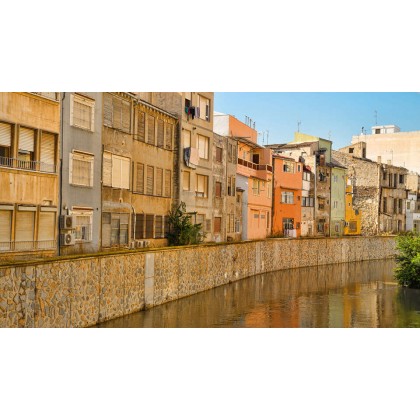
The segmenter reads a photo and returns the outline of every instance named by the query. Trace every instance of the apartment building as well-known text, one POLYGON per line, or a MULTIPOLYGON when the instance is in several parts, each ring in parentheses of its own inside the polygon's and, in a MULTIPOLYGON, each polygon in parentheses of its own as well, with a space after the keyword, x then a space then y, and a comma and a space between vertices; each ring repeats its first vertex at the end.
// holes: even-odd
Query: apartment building
POLYGON ((213 92, 154 92, 144 94, 144 98, 153 104, 177 116, 178 120, 178 135, 179 141, 175 147, 174 182, 178 185, 174 193, 175 203, 185 202, 187 212, 191 214, 196 223, 201 223, 205 235, 204 241, 220 241, 222 237, 221 232, 221 226, 226 226, 226 221, 219 219, 218 212, 214 210, 215 180, 213 176, 213 161, 216 155, 213 134, 213 116, 214 96, 213 92))
POLYGON ((98 252, 101 248, 101 214, 102 144, 101 140, 102 132, 102 93, 82 92, 67 92, 62 94, 62 122, 61 135, 62 141, 61 158, 62 162, 61 183, 60 238, 60 251, 62 255, 90 253, 98 252))
POLYGON ((292 158, 279 155, 273 155, 273 213, 272 231, 274 235, 281 235, 287 237, 301 237, 301 232, 302 203, 306 198, 302 197, 303 163, 297 162, 292 158))
POLYGON ((141 99, 141 95, 125 92, 103 93, 103 121, 102 136, 103 152, 102 175, 102 248, 122 247, 126 248, 163 246, 167 244, 165 237, 168 225, 167 217, 173 203, 173 192, 179 187, 174 180, 174 149, 177 120, 175 116, 141 99))
POLYGON ((230 137, 237 140, 238 145, 236 185, 237 195, 237 200, 242 200, 242 229, 241 240, 262 239, 268 236, 271 232, 272 204, 272 181, 273 175, 271 150, 265 148, 257 144, 257 130, 249 124, 243 123, 231 115, 219 113, 215 113, 214 118, 214 129, 217 134, 230 137))
POLYGON ((54 92, 0 92, 0 259, 32 258, 38 256, 55 255, 58 250, 59 172, 60 96, 54 92))

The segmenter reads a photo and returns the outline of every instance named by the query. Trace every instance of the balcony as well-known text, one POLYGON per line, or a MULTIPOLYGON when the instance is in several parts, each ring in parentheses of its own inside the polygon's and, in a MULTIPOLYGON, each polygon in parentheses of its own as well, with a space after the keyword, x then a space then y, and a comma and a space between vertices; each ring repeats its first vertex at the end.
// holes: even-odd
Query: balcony
POLYGON ((46 250, 52 250, 56 248, 57 244, 57 240, 43 240, 41 241, 20 241, 0 242, 0 253, 5 252, 33 251, 46 250))
POLYGON ((30 161, 22 160, 14 158, 11 158, 0 156, 0 166, 13 168, 14 169, 19 169, 33 171, 51 173, 56 173, 56 165, 38 161, 30 161))
POLYGON ((238 165, 240 165, 238 168, 238 172, 245 176, 254 176, 263 180, 268 180, 268 175, 272 173, 273 169, 271 165, 265 164, 258 164, 242 159, 238 158, 238 165), (246 170, 240 171, 242 166, 246 170))
POLYGON ((238 164, 255 170, 260 171, 258 170, 272 172, 272 167, 271 165, 263 164, 256 164, 252 162, 248 161, 238 158, 238 164))

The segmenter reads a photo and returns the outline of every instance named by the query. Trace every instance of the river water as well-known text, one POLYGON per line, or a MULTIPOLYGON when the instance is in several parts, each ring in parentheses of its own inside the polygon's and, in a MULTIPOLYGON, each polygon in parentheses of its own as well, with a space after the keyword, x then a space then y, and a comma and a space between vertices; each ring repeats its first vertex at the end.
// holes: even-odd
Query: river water
POLYGON ((420 327, 420 291, 399 287, 393 275, 395 264, 393 260, 381 260, 285 270, 258 275, 188 297, 100 324, 96 327, 122 328, 161 327, 199 328, 206 327, 264 327, 304 327, 420 327))

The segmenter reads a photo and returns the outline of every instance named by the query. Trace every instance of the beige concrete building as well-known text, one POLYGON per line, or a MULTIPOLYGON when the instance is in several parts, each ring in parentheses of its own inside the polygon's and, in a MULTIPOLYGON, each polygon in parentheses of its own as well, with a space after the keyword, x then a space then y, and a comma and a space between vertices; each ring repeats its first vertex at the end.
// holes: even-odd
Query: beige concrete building
POLYGON ((336 151, 333 151, 333 158, 347 168, 347 174, 353 185, 353 189, 354 209, 361 211, 362 216, 361 225, 361 235, 375 235, 383 233, 395 233, 405 230, 405 221, 406 177, 408 173, 407 169, 375 162, 368 159, 359 158, 352 155, 336 151))
POLYGON ((405 132, 401 131, 399 127, 395 125, 381 125, 379 126, 373 126, 371 130, 371 134, 367 134, 363 133, 352 137, 351 145, 347 147, 353 148, 355 152, 360 148, 365 148, 366 154, 358 157, 365 157, 373 161, 378 161, 398 167, 404 167, 412 171, 420 173, 420 131, 405 132))
POLYGON ((57 253, 59 190, 59 172, 58 168, 59 158, 60 106, 59 95, 53 92, 40 93, 26 92, 1 92, 0 97, 0 259, 31 258, 37 255, 53 255, 57 253))
POLYGON ((103 93, 103 126, 102 137, 103 149, 102 192, 102 247, 129 247, 162 246, 167 244, 165 233, 167 229, 167 216, 172 206, 173 192, 178 186, 174 179, 174 149, 177 120, 173 115, 140 99, 138 95, 123 92, 119 93, 103 93))

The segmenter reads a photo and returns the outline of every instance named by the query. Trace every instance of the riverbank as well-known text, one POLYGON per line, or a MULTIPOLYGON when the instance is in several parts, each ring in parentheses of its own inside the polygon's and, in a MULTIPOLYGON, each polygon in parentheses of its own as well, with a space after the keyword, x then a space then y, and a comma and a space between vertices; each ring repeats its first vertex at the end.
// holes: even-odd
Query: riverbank
POLYGON ((46 261, 22 263, 0 267, 0 327, 86 327, 127 314, 139 311, 254 275, 284 269, 348 262, 392 258, 395 254, 395 237, 387 236, 372 237, 354 237, 292 240, 288 239, 272 239, 236 243, 204 245, 172 248, 163 248, 112 254, 76 257, 46 261))

